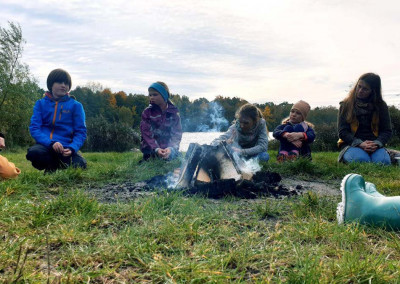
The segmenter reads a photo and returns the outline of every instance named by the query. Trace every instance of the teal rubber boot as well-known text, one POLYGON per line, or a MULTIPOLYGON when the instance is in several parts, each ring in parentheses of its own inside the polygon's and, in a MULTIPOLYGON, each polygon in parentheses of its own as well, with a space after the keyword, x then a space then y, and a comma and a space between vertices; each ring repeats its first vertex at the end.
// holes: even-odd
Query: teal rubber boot
POLYGON ((363 224, 387 228, 387 229, 400 230, 400 197, 387 197, 383 196, 377 192, 375 186, 368 185, 368 191, 372 192, 372 195, 366 192, 366 184, 362 176, 355 174, 348 174, 343 178, 341 186, 342 194, 342 202, 338 204, 337 211, 338 224, 345 223, 354 221, 363 224), (376 192, 373 191, 374 187, 376 192))
POLYGON ((365 182, 365 192, 369 194, 370 195, 377 197, 385 197, 385 196, 378 192, 375 185, 369 182, 365 182))

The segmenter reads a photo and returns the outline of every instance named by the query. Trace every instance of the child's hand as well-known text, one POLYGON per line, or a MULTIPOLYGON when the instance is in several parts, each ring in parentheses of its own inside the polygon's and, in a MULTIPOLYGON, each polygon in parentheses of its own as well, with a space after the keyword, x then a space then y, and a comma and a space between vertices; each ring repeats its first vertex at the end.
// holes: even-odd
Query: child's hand
POLYGON ((71 149, 65 148, 67 149, 64 149, 62 154, 64 157, 68 157, 72 155, 72 153, 71 149))
POLYGON ((158 149, 157 155, 161 158, 164 159, 168 159, 169 155, 170 157, 171 151, 169 148, 163 149, 159 148, 161 149, 158 149))
POLYGON ((231 137, 226 140, 227 145, 228 144, 232 144, 234 141, 234 139, 236 134, 236 130, 235 128, 232 132, 232 133, 231 137))
POLYGON ((55 142, 52 147, 55 152, 61 154, 63 154, 64 150, 63 145, 59 142, 55 142))
POLYGON ((295 132, 291 133, 287 133, 287 135, 285 135, 286 139, 290 142, 291 142, 302 139, 304 137, 303 134, 304 133, 298 132, 295 132))
POLYGON ((292 141, 291 143, 298 148, 301 148, 303 143, 302 142, 301 140, 294 140, 296 141, 292 141))
POLYGON ((294 139, 294 135, 292 135, 296 133, 287 133, 283 136, 290 142, 291 142, 295 140, 297 139, 294 139))
POLYGON ((164 156, 164 149, 159 148, 157 151, 157 156, 161 158, 165 157, 164 156))
POLYGON ((5 139, 2 137, 0 137, 0 148, 5 148, 5 139))
POLYGON ((231 149, 235 152, 240 154, 241 153, 241 149, 236 147, 231 147, 231 149))
POLYGON ((171 152, 170 148, 166 148, 165 150, 164 148, 164 157, 162 158, 167 159, 168 159, 171 153, 171 152))

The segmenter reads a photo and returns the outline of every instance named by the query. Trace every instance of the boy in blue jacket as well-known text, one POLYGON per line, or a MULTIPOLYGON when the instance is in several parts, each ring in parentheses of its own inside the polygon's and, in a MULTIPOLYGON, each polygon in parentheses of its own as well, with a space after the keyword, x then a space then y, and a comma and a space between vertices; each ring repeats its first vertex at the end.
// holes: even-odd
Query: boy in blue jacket
POLYGON ((72 82, 69 73, 61 69, 55 69, 48 74, 47 83, 48 90, 43 98, 37 101, 34 107, 29 129, 32 136, 35 140, 37 144, 29 148, 26 158, 31 161, 33 166, 38 169, 47 172, 52 172, 58 169, 65 168, 69 166, 86 168, 86 161, 78 152, 82 146, 86 138, 85 113, 82 104, 78 102, 68 93, 71 88, 72 82))

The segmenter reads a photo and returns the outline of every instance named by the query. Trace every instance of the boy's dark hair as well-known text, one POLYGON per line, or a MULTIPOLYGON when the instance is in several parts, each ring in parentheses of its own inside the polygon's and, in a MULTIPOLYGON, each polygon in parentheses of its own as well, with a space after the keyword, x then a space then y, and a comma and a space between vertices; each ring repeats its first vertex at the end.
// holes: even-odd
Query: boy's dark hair
POLYGON ((68 84, 69 88, 69 90, 71 90, 72 84, 72 82, 70 74, 66 71, 62 69, 56 69, 52 71, 51 71, 47 78, 47 87, 50 92, 52 91, 52 87, 54 83, 63 83, 68 84))

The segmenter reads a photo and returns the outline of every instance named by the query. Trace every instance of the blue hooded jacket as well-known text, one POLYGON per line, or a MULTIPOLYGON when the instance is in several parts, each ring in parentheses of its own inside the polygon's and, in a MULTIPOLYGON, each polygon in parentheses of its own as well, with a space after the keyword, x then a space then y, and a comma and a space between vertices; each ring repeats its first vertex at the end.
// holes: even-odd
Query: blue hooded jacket
POLYGON ((85 113, 82 104, 78 102, 68 94, 55 101, 50 93, 46 92, 44 97, 36 102, 33 112, 29 129, 32 136, 38 144, 48 147, 52 146, 56 142, 60 142, 64 148, 69 148, 75 153, 81 148, 86 138, 86 134, 85 113))

